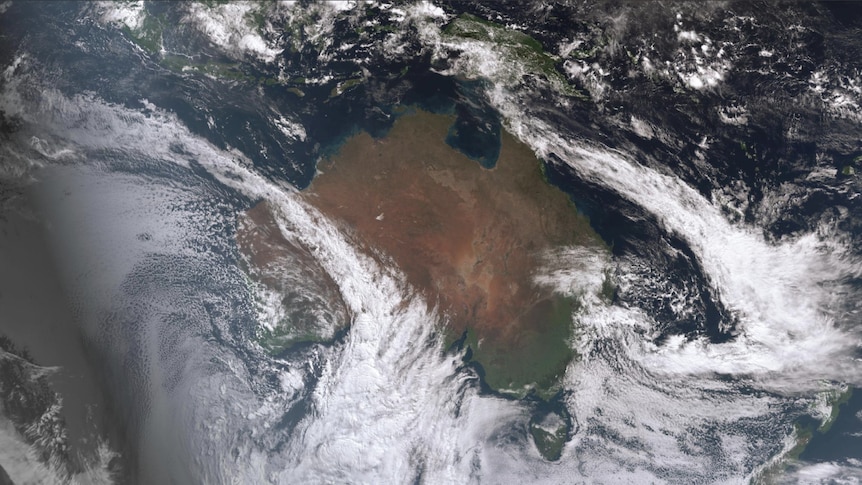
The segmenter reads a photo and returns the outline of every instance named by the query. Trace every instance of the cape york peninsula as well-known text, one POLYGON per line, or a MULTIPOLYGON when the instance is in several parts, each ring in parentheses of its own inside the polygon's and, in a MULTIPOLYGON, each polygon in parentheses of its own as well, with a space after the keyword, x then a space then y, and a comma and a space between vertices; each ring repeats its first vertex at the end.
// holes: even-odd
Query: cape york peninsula
MULTIPOLYGON (((482 366, 487 384, 498 391, 521 394, 531 389, 547 396, 574 355, 569 342, 573 328, 572 316, 577 299, 537 284, 534 279, 548 251, 572 245, 604 248, 604 241, 590 228, 588 219, 577 211, 567 195, 546 181, 541 163, 528 148, 503 131, 497 164, 488 170, 444 142, 455 117, 411 109, 400 117, 386 136, 377 140, 363 131, 346 140, 336 154, 320 162, 315 180, 301 193, 307 202, 341 225, 374 255, 377 250, 391 258, 405 275, 407 281, 446 317, 445 330, 450 343, 462 338, 470 348, 471 358, 482 366)), ((240 251, 260 282, 278 291, 279 273, 285 266, 272 261, 309 262, 307 251, 281 238, 264 201, 243 215, 237 234, 240 251)))

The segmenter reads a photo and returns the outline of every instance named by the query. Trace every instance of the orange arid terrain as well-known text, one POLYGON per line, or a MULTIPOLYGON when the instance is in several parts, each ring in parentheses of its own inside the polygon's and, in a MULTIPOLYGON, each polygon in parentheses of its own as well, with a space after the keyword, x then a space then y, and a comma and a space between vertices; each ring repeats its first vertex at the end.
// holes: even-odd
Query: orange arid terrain
MULTIPOLYGON (((419 111, 401 117, 385 138, 376 140, 363 131, 346 141, 337 155, 320 163, 318 175, 303 193, 307 201, 352 232, 366 247, 379 250, 392 258, 406 275, 407 280, 448 317, 449 330, 454 337, 471 329, 477 358, 499 387, 519 386, 552 378, 561 372, 571 356, 567 342, 571 327, 571 302, 534 282, 547 250, 568 245, 602 245, 601 241, 563 192, 546 183, 540 163, 528 148, 504 132, 499 159, 494 169, 485 169, 444 142, 453 118, 419 111), (559 355, 538 374, 555 374, 533 376, 516 360, 547 358, 548 350, 556 348, 559 355)), ((249 216, 266 226, 265 206, 252 209, 249 216)), ((258 231, 259 236, 273 244, 272 231, 258 231)), ((244 246, 265 246, 244 235, 244 246)), ((264 264, 268 258, 260 254, 251 260, 264 264)))

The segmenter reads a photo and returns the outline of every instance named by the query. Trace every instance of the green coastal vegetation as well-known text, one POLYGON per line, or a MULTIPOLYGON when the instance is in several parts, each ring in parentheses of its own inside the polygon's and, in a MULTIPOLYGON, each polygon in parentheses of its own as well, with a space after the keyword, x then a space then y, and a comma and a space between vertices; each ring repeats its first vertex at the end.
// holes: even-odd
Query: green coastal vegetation
POLYGON ((853 388, 846 388, 842 390, 829 391, 825 397, 827 405, 830 406, 830 414, 818 425, 809 419, 794 423, 793 433, 795 444, 788 452, 775 463, 764 470, 759 476, 754 479, 753 483, 766 485, 776 483, 790 464, 798 461, 807 448, 812 439, 816 436, 828 434, 840 414, 842 407, 849 401, 853 394, 853 388))
POLYGON ((144 16, 141 27, 134 30, 124 25, 122 28, 123 32, 136 44, 150 54, 156 54, 160 52, 162 48, 164 26, 166 19, 162 16, 155 16, 144 13, 144 16))
POLYGON ((276 328, 271 330, 261 328, 257 336, 257 343, 270 355, 276 357, 280 356, 298 344, 309 343, 322 343, 329 340, 319 333, 312 330, 302 333, 298 333, 292 330, 290 324, 284 322, 276 328))
POLYGON ((573 335, 573 323, 572 316, 576 309, 575 298, 556 294, 551 298, 538 303, 528 311, 527 320, 537 323, 533 327, 525 330, 518 336, 516 345, 497 345, 493 340, 480 337, 474 328, 468 328, 464 344, 472 353, 471 359, 483 368, 485 381, 490 387, 500 392, 522 398, 531 393, 544 400, 552 398, 560 389, 560 379, 565 373, 567 365, 577 356, 570 346, 573 335))
POLYGON ((823 421, 817 429, 818 432, 822 434, 829 432, 839 415, 842 407, 849 401, 852 396, 853 392, 852 388, 849 388, 844 391, 837 391, 831 392, 827 398, 827 401, 831 409, 830 415, 823 421))
MULTIPOLYGON (((467 14, 461 14, 442 29, 444 37, 475 40, 492 44, 505 57, 511 59, 513 65, 522 66, 528 73, 543 77, 560 93, 587 100, 587 95, 569 83, 565 75, 558 70, 559 57, 547 52, 538 40, 518 30, 467 14)), ((269 77, 257 77, 244 73, 237 65, 211 61, 199 62, 183 56, 167 55, 159 61, 164 67, 179 72, 197 72, 229 81, 248 82, 270 85, 283 83, 277 79, 269 77)), ((141 28, 133 29, 125 25, 121 29, 130 40, 152 56, 163 52, 163 37, 167 22, 165 15, 152 15, 144 10, 141 28)), ((285 33, 298 33, 287 37, 294 40, 288 43, 287 48, 297 50, 293 44, 305 36, 299 35, 307 25, 312 25, 316 18, 313 8, 309 14, 296 17, 282 27, 285 33)), ((267 9, 271 7, 271 2, 262 1, 246 15, 248 24, 261 34, 267 25, 267 9)), ((331 91, 331 97, 337 96, 359 83, 361 79, 352 78, 340 81, 331 91)), ((391 24, 375 25, 358 28, 357 34, 365 34, 367 30, 393 32, 398 27, 391 24)), ((228 2, 224 0, 198 0, 209 8, 216 8, 228 2)))
POLYGON ((554 413, 550 413, 539 420, 532 420, 529 428, 530 434, 540 454, 546 459, 550 461, 556 461, 561 457, 563 449, 568 438, 569 431, 569 427, 565 421, 559 416, 554 413))
POLYGON ((493 44, 501 54, 510 59, 513 65, 523 66, 528 73, 544 76, 559 92, 567 95, 587 99, 586 95, 571 85, 565 75, 557 69, 558 57, 547 52, 538 40, 518 30, 480 18, 470 14, 462 14, 448 24, 443 30, 444 37, 476 40, 481 42, 493 44))

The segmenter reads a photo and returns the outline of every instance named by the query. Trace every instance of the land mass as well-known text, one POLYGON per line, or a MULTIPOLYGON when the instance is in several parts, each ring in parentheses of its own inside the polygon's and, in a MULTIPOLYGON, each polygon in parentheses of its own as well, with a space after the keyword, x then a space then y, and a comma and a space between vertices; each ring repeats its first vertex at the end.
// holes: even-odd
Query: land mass
POLYGON ((602 245, 601 239, 591 230, 587 219, 576 211, 568 196, 545 181, 541 163, 529 149, 504 132, 498 161, 493 169, 486 169, 444 143, 453 118, 419 111, 400 117, 386 137, 378 140, 363 132, 347 140, 336 155, 318 165, 319 173, 303 194, 306 200, 353 232, 369 248, 380 250, 395 261, 409 281, 448 317, 448 329, 453 337, 468 332, 474 358, 484 366, 490 386, 509 391, 534 385, 546 388, 563 372, 572 355, 569 343, 573 299, 534 282, 547 251, 567 245, 602 245))
POLYGON ((328 340, 349 323, 349 311, 340 296, 338 286, 307 248, 295 241, 291 241, 284 237, 269 204, 264 200, 238 217, 236 239, 243 268, 252 279, 278 298, 277 302, 257 302, 264 307, 262 312, 269 321, 264 322, 259 341, 264 348, 277 356, 297 343, 328 340), (278 309, 268 308, 276 304, 278 309))

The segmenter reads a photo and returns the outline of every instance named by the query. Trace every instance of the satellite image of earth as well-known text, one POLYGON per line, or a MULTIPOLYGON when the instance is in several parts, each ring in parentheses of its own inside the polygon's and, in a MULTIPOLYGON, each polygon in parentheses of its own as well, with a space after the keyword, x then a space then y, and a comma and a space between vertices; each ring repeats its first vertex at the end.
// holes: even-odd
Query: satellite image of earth
POLYGON ((551 0, 81 2, 0 0, 0 484, 553 484, 862 483, 862 3, 551 0))

